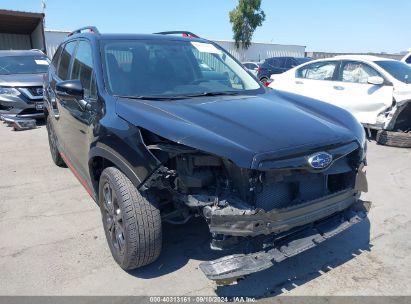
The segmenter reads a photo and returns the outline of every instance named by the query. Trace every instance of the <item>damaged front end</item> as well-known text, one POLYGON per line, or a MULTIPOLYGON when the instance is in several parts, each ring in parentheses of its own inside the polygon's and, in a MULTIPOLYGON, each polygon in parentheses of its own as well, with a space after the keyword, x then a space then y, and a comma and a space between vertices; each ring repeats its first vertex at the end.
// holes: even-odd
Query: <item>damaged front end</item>
POLYGON ((411 100, 405 100, 400 102, 393 102, 393 106, 389 108, 385 111, 379 115, 377 119, 378 123, 382 125, 382 129, 390 131, 394 131, 407 132, 411 131, 411 100))
POLYGON ((203 216, 207 222, 212 236, 210 248, 218 250, 245 248, 241 253, 213 261, 201 263, 200 267, 209 279, 224 280, 240 277, 265 269, 282 260, 310 248, 356 223, 366 216, 369 206, 359 200, 360 193, 367 190, 364 166, 366 162, 364 148, 355 141, 349 143, 329 146, 279 157, 274 154, 267 153, 255 156, 249 168, 241 168, 228 159, 205 153, 201 151, 172 142, 143 129, 142 136, 147 149, 163 164, 139 187, 143 191, 153 191, 159 200, 163 220, 175 224, 183 224, 193 216, 203 216), (321 156, 327 154, 329 159, 316 159, 315 167, 312 160, 314 156, 321 156), (255 252, 250 254, 250 243, 255 252))

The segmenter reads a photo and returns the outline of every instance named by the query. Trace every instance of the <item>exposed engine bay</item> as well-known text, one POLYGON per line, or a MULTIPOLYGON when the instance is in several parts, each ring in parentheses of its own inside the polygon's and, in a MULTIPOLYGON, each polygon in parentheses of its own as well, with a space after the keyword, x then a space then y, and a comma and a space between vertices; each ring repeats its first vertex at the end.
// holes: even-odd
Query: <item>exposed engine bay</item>
POLYGON ((160 202, 163 221, 175 224, 183 224, 193 216, 202 216, 207 220, 213 237, 212 248, 223 249, 239 242, 238 237, 250 237, 282 232, 298 226, 304 225, 347 208, 358 199, 359 191, 367 191, 365 175, 363 171, 364 159, 364 151, 354 142, 329 149, 334 161, 326 168, 318 170, 308 167, 305 155, 298 155, 288 159, 260 161, 259 170, 240 168, 229 160, 206 154, 191 148, 173 143, 150 132, 143 130, 142 135, 147 147, 162 164, 141 187, 142 190, 154 190, 160 202))

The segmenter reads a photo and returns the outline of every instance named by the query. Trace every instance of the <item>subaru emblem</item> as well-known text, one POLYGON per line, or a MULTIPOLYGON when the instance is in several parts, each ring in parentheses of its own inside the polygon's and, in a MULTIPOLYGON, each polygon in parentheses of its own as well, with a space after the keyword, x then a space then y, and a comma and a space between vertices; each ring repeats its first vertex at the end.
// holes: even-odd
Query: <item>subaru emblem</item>
POLYGON ((332 162, 332 155, 326 152, 319 152, 309 156, 308 161, 309 164, 312 168, 317 169, 324 169, 328 167, 332 162))

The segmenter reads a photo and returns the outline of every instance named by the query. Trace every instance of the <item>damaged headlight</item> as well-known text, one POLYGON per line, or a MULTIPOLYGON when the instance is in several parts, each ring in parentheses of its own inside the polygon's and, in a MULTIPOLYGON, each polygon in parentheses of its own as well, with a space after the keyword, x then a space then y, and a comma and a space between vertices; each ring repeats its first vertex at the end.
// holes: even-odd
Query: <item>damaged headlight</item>
POLYGON ((14 96, 18 96, 20 93, 17 89, 9 87, 0 87, 0 95, 7 95, 14 96))

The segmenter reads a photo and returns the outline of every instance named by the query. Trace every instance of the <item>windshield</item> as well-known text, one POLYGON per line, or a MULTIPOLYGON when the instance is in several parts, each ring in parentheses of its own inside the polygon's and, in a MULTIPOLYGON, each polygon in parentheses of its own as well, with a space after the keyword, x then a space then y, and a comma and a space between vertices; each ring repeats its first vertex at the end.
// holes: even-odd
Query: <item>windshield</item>
POLYGON ((29 74, 46 73, 48 68, 49 62, 48 58, 43 55, 37 55, 33 56, 31 55, 29 56, 10 56, 0 57, 0 75, 17 74, 29 74))
POLYGON ((375 63, 381 67, 385 70, 396 79, 404 83, 409 84, 411 83, 411 67, 404 63, 399 61, 390 61, 386 60, 388 61, 376 61, 375 63))
POLYGON ((192 41, 170 40, 106 40, 103 44, 102 48, 104 56, 105 76, 108 89, 113 95, 130 96, 163 97, 214 94, 220 93, 245 94, 261 93, 265 91, 256 80, 252 77, 230 56, 212 44, 192 41))

